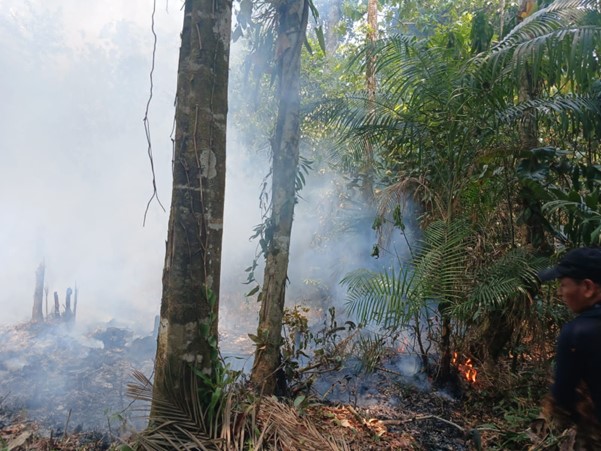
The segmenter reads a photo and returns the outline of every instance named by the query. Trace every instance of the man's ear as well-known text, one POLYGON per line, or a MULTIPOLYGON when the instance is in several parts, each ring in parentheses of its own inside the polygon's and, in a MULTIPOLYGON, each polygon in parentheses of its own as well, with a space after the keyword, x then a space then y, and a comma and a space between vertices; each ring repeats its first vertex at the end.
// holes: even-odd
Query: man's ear
POLYGON ((598 297, 601 293, 601 286, 595 282, 590 279, 585 279, 584 278, 583 283, 585 286, 585 296, 589 298, 598 297))

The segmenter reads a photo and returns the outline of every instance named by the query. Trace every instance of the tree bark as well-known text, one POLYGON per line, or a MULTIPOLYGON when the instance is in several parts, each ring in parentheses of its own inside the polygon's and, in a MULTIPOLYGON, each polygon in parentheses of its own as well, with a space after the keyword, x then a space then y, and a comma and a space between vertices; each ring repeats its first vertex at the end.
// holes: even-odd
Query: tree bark
MULTIPOLYGON (((378 0, 368 0, 367 23, 367 33, 366 37, 368 49, 366 53, 366 88, 368 100, 367 107, 373 122, 375 114, 375 110, 374 106, 377 86, 375 72, 376 56, 374 46, 378 36, 378 23, 377 19, 378 9, 378 0)), ((374 153, 372 143, 365 139, 364 145, 365 155, 365 159, 362 170, 362 193, 365 201, 371 203, 373 199, 374 167, 374 153)))
POLYGON ((213 380, 218 362, 217 335, 226 157, 226 128, 229 55, 231 28, 231 0, 186 0, 184 8, 184 18, 178 68, 175 143, 173 162, 173 184, 163 280, 163 288, 157 345, 151 423, 162 401, 178 402, 183 399, 194 403, 197 394, 204 408, 208 405, 212 389, 209 383, 200 383, 200 394, 192 390, 194 375, 200 373, 213 380))
POLYGON ((305 38, 309 6, 307 0, 284 0, 277 5, 278 23, 277 52, 276 56, 279 79, 278 108, 275 131, 272 141, 273 162, 272 179, 272 209, 266 235, 269 239, 267 247, 263 286, 260 296, 262 302, 259 317, 257 348, 250 380, 257 390, 264 395, 271 395, 275 393, 277 383, 276 376, 280 361, 281 334, 291 233, 296 195, 295 180, 298 172, 300 128, 300 94, 299 90, 301 49, 305 38))
POLYGON ((325 37, 326 51, 328 55, 334 55, 338 47, 340 40, 336 31, 336 28, 341 18, 341 0, 335 0, 328 3, 327 23, 325 33, 325 37))
MULTIPOLYGON (((524 234, 527 244, 542 252, 547 253, 552 251, 546 240, 544 217, 542 210, 542 203, 528 186, 522 186, 519 193, 519 201, 524 211, 529 213, 524 215, 524 234)), ((526 151, 539 147, 536 111, 533 109, 525 112, 519 125, 520 145, 520 151, 526 151)), ((538 97, 540 91, 527 63, 521 75, 518 97, 519 102, 524 102, 538 97)), ((537 0, 522 0, 517 19, 519 23, 524 20, 537 10, 537 0)))
POLYGON ((32 312, 32 322, 41 322, 44 320, 43 311, 43 298, 44 286, 45 266, 42 262, 38 267, 36 271, 36 283, 34 293, 34 300, 32 312))

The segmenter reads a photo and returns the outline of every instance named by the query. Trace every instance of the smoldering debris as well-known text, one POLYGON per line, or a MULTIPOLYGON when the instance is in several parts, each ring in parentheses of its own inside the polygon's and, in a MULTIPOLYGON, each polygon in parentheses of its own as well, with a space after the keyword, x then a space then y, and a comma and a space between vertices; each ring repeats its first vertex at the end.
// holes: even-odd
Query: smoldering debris
POLYGON ((141 337, 134 337, 131 331, 109 324, 83 333, 77 330, 72 323, 30 323, 0 329, 0 397, 5 415, 18 413, 41 426, 40 434, 48 437, 80 431, 99 431, 103 433, 120 434, 127 428, 139 429, 145 425, 139 409, 126 395, 126 384, 132 381, 131 375, 134 368, 151 377, 156 346, 156 338, 151 334, 141 337))

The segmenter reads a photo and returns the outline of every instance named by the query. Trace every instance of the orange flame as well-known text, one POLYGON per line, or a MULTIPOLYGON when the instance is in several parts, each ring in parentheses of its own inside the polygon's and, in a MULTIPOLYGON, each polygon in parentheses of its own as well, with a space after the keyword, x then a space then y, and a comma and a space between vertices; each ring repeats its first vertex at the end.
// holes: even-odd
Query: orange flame
POLYGON ((459 371, 466 381, 471 383, 475 383, 477 379, 477 371, 474 367, 471 358, 467 358, 463 363, 459 363, 458 354, 453 352, 453 357, 451 362, 453 366, 456 366, 459 371))

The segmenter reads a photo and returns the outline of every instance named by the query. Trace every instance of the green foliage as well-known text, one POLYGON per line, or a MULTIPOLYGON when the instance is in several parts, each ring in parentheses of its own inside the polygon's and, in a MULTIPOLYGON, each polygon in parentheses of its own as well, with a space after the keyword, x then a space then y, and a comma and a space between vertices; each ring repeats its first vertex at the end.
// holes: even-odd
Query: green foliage
POLYGON ((601 231, 600 205, 601 167, 591 162, 591 155, 582 151, 572 152, 568 150, 547 146, 524 152, 516 168, 516 173, 523 187, 529 190, 530 197, 544 203, 542 210, 546 226, 558 240, 569 246, 591 245, 599 243, 601 231))
POLYGON ((410 321, 423 306, 423 300, 414 295, 415 289, 413 284, 414 272, 402 267, 397 273, 387 271, 383 272, 374 272, 362 269, 351 272, 344 277, 341 282, 347 289, 347 298, 348 312, 351 317, 356 317, 361 323, 374 322, 385 327, 404 324, 410 321))
MULTIPOLYGON (((293 308, 285 308, 283 322, 282 367, 290 385, 290 393, 295 394, 305 392, 310 388, 317 374, 339 369, 351 348, 351 340, 357 327, 353 321, 347 321, 343 324, 338 324, 334 307, 329 309, 322 328, 318 329, 309 327, 308 316, 310 309, 296 304, 293 308)), ((296 397, 295 405, 299 411, 308 406, 309 398, 300 398, 296 397)))
POLYGON ((472 20, 472 26, 470 31, 471 53, 475 54, 483 52, 489 49, 493 36, 494 32, 492 24, 489 22, 487 14, 482 11, 478 11, 472 20))
POLYGON ((479 321, 483 315, 492 311, 506 311, 505 306, 507 302, 516 299, 523 299, 522 312, 527 315, 528 307, 526 301, 537 288, 538 283, 537 272, 545 266, 548 260, 532 258, 524 249, 515 248, 495 260, 476 270, 474 277, 477 282, 469 294, 467 300, 455 307, 458 316, 464 319, 469 318, 474 321, 479 321))
POLYGON ((536 12, 515 27, 504 39, 491 49, 485 62, 495 75, 503 77, 511 76, 518 83, 525 71, 535 84, 540 80, 553 85, 563 85, 567 80, 573 88, 577 85, 586 87, 590 85, 591 75, 597 71, 599 63, 595 53, 599 46, 601 36, 600 13, 595 0, 557 0, 550 5, 536 12))
MULTIPOLYGON (((355 272, 346 279, 352 311, 362 319, 382 323, 412 320, 407 306, 426 306, 429 300, 436 300, 457 324, 473 324, 474 319, 493 314, 507 314, 517 322, 525 318, 516 314, 515 301, 531 300, 538 287, 534 273, 539 263, 526 252, 515 248, 516 217, 525 223, 536 221, 557 237, 568 233, 575 243, 592 243, 600 237, 596 188, 576 172, 590 174, 595 163, 589 150, 586 163, 577 158, 579 145, 569 152, 552 145, 523 150, 523 154, 506 155, 522 145, 520 133, 514 132, 524 118, 534 118, 534 126, 550 132, 545 142, 586 139, 590 150, 591 136, 598 136, 599 114, 598 90, 590 77, 597 72, 600 30, 599 12, 594 1, 559 0, 540 9, 510 31, 500 42, 489 48, 493 34, 484 9, 451 25, 441 26, 427 40, 404 35, 385 38, 378 43, 376 68, 380 82, 376 100, 368 107, 366 93, 351 93, 323 104, 319 116, 338 131, 342 150, 366 140, 377 150, 377 163, 386 170, 386 182, 412 193, 425 209, 422 222, 426 227, 424 238, 410 264, 398 273, 388 271, 381 274, 355 272), (520 98, 524 77, 536 88, 536 97, 520 98), (556 214, 556 218, 543 218, 539 203, 552 201, 543 212, 556 214), (495 260, 485 261, 486 252, 496 251, 495 260), (505 223, 512 233, 506 234, 496 224, 505 223), (518 195, 528 201, 515 208, 518 195), (495 242, 481 246, 491 235, 495 242), (468 249, 476 250, 480 253, 470 257, 468 249), (480 228, 495 224, 491 232, 480 228), (508 212, 498 204, 502 199, 508 212), (508 234, 511 241, 503 241, 508 234)), ((350 63, 362 69, 367 49, 362 51, 350 63)), ((373 227, 381 230, 383 218, 377 217, 373 227)))
POLYGON ((386 334, 360 334, 355 345, 355 351, 358 355, 362 370, 368 373, 374 372, 384 356, 386 355, 386 346, 388 338, 386 334))
POLYGON ((584 196, 573 192, 560 199, 548 202, 544 206, 544 210, 551 213, 555 211, 563 211, 567 219, 563 225, 562 232, 572 245, 597 245, 601 244, 601 212, 599 212, 599 190, 584 196))

